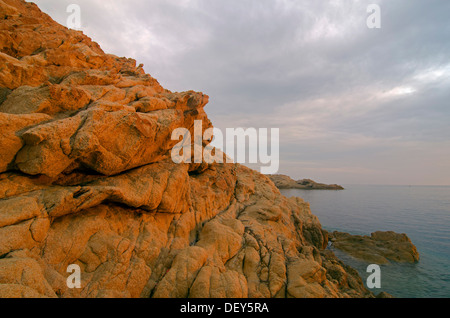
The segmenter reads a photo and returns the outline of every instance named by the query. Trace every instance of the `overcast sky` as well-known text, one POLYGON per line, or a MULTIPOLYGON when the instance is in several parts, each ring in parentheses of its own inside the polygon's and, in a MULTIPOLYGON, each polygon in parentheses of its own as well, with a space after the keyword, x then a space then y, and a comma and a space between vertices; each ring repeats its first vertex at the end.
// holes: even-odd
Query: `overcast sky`
POLYGON ((360 1, 247 0, 35 0, 41 9, 61 24, 67 24, 66 7, 72 3, 80 5, 83 32, 99 43, 105 52, 134 58, 166 88, 174 91, 197 90, 210 95, 210 102, 206 110, 214 125, 221 129, 231 127, 280 128, 280 172, 295 178, 311 178, 319 182, 349 184, 450 185, 450 1, 434 0, 360 1), (381 29, 368 29, 367 24, 367 6, 374 3, 381 7, 381 29))

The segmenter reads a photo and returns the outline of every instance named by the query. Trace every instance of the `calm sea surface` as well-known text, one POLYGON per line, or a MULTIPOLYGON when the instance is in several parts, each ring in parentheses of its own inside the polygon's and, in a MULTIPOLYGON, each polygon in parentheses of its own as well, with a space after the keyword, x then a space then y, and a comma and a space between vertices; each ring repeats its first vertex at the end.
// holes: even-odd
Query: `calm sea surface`
MULTIPOLYGON (((311 190, 280 190, 286 197, 297 196, 310 203, 312 212, 319 217, 322 225, 328 231, 338 230, 354 234, 368 235, 376 231, 393 231, 407 234, 418 249, 421 258, 418 264, 399 264, 395 263, 381 267, 382 274, 381 278, 382 288, 371 290, 376 294, 381 291, 385 291, 399 298, 436 298, 450 297, 450 187, 440 186, 393 186, 343 185, 347 189, 343 191, 311 190)), ((342 261, 357 269, 365 282, 369 274, 365 272, 368 264, 357 260, 339 251, 335 251, 342 261)))

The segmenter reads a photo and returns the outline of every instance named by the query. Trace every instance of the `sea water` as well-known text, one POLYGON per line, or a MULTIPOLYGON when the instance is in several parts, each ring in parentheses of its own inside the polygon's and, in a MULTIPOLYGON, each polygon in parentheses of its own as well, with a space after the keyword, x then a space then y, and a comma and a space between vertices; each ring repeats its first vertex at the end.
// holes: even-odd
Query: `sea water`
MULTIPOLYGON (((416 264, 407 264, 393 263, 381 266, 381 289, 371 289, 375 294, 384 291, 400 298, 450 298, 450 186, 405 186, 343 185, 347 189, 342 191, 324 190, 301 190, 295 189, 281 190, 282 194, 288 197, 295 196, 300 197, 310 203, 313 214, 317 215, 324 229, 331 231, 336 230, 353 234, 366 235, 376 231, 393 231, 407 234, 417 248, 420 255, 420 261, 416 264)), ((335 253, 342 261, 358 270, 364 282, 371 273, 366 272, 368 264, 358 260, 334 248, 335 253)))

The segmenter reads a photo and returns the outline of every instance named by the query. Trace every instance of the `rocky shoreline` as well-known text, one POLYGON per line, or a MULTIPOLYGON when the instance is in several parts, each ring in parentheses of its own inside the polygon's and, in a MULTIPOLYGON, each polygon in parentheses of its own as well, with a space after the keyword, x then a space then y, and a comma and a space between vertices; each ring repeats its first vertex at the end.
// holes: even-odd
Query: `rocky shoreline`
MULTIPOLYGON (((204 110, 209 96, 199 92, 172 92, 164 88, 131 59, 104 53, 99 45, 81 32, 68 29, 54 21, 34 4, 20 0, 2 0, 0 6, 0 141, 0 298, 88 298, 326 298, 374 298, 374 294, 365 287, 357 271, 341 262, 327 247, 328 236, 306 202, 299 198, 286 198, 269 178, 240 164, 175 163, 170 159, 170 151, 177 142, 171 139, 171 132, 178 126, 193 130, 194 120, 202 120, 204 130, 213 127, 204 110), (80 269, 80 288, 67 285, 68 268, 74 265, 80 269)), ((326 186, 308 180, 295 184, 308 189, 339 189, 338 185, 326 186)), ((334 243, 345 247, 345 236, 333 233, 334 243)))
POLYGON ((199 92, 173 92, 164 88, 134 60, 104 53, 99 45, 81 32, 65 28, 40 11, 36 5, 22 0, 2 0, 0 5, 0 140, 2 147, 0 151, 0 297, 101 298, 281 298, 357 298, 376 297, 364 285, 357 272, 344 264, 326 249, 328 241, 319 221, 302 198, 285 198, 268 177, 238 164, 174 163, 169 153, 177 142, 171 139, 172 130, 181 127, 193 131, 194 120, 202 120, 204 130, 213 127, 204 110, 209 96, 199 92), (68 268, 79 268, 80 288, 67 285, 68 268))
POLYGON ((267 175, 274 183, 277 188, 282 189, 291 189, 314 190, 344 190, 344 187, 336 184, 328 184, 318 183, 310 179, 294 180, 288 176, 279 174, 277 175, 267 175))

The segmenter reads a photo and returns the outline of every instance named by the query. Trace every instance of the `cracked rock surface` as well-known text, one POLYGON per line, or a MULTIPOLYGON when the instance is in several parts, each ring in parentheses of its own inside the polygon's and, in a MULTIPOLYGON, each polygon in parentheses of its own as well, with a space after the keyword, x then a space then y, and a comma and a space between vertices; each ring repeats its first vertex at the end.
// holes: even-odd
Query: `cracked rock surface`
POLYGON ((170 151, 178 142, 170 139, 174 128, 184 127, 193 132, 194 120, 202 120, 204 129, 212 127, 204 110, 209 96, 192 91, 177 93, 165 89, 132 60, 104 53, 98 45, 80 32, 66 29, 41 12, 35 4, 19 0, 0 0, 0 297, 326 297, 373 297, 372 293, 365 289, 358 274, 338 260, 326 247, 329 238, 302 198, 284 198, 269 178, 238 164, 175 164, 170 157, 170 151), (81 289, 71 289, 66 285, 67 267, 75 263, 81 267, 81 289))

